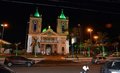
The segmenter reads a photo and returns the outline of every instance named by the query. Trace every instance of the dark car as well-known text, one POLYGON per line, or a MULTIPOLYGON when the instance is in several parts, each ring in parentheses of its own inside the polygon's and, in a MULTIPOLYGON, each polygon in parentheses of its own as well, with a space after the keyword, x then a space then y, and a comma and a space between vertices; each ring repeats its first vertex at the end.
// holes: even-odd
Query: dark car
POLYGON ((8 66, 17 65, 25 65, 29 67, 33 65, 34 63, 35 65, 35 61, 31 59, 26 58, 21 56, 8 56, 10 57, 6 57, 4 63, 4 64, 8 66))
POLYGON ((14 73, 16 72, 11 69, 2 64, 0 64, 0 73, 14 73))
POLYGON ((116 60, 112 60, 108 61, 101 67, 100 72, 101 73, 120 73, 120 59, 118 60, 117 58, 116 60))

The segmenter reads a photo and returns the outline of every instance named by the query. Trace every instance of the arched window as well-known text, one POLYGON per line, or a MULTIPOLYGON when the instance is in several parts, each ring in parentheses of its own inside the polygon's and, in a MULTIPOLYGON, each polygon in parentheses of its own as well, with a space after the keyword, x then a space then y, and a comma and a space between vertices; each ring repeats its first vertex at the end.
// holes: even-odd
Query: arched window
POLYGON ((34 29, 33 27, 34 32, 35 32, 37 28, 37 24, 34 24, 34 29))
POLYGON ((65 31, 65 27, 66 26, 62 25, 62 33, 66 32, 65 31))
POLYGON ((37 25, 38 21, 37 20, 33 20, 33 30, 35 33, 37 29, 37 25))

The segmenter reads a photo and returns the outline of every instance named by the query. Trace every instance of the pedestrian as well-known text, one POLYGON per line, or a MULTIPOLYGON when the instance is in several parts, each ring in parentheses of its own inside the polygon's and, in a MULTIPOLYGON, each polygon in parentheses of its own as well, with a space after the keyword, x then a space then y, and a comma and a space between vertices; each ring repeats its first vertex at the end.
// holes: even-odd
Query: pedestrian
POLYGON ((88 73, 89 69, 89 67, 86 63, 82 68, 83 69, 82 72, 79 73, 88 73))

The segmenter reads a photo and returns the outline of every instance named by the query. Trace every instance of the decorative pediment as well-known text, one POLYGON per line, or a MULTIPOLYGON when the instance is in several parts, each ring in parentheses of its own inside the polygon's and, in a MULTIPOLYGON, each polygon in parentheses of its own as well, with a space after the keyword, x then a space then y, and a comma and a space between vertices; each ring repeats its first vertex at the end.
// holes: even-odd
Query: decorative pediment
POLYGON ((50 28, 48 30, 40 34, 41 35, 47 35, 52 36, 52 35, 56 36, 59 35, 50 28))

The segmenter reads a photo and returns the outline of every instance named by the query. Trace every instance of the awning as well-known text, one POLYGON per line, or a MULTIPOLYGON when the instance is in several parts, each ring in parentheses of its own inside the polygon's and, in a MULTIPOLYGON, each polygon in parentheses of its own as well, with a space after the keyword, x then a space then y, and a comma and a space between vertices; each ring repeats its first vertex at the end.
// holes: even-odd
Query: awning
POLYGON ((6 44, 10 45, 11 43, 4 40, 0 39, 0 44, 3 43, 1 44, 6 44))

